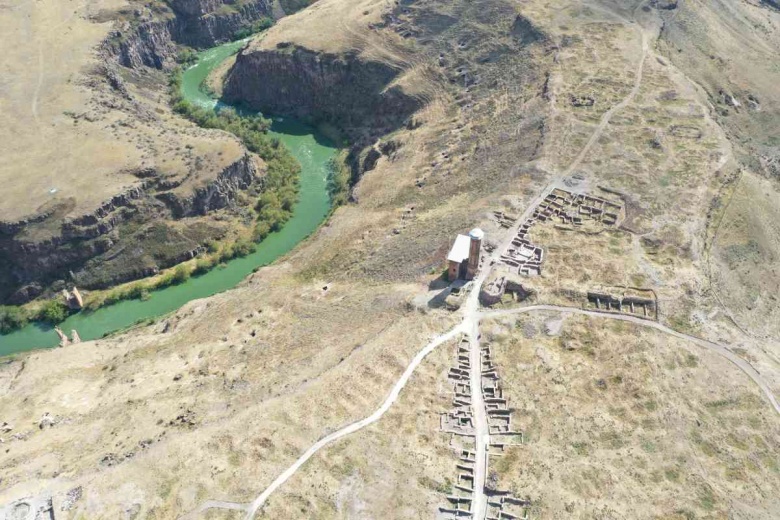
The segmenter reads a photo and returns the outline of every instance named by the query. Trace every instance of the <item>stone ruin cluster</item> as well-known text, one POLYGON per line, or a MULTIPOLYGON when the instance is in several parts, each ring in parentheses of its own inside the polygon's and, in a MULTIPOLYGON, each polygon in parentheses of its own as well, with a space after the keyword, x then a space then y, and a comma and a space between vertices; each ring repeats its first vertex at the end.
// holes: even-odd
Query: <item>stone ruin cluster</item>
POLYGON ((469 355, 469 337, 464 335, 458 346, 456 366, 449 368, 448 379, 453 383, 454 389, 453 408, 441 416, 441 427, 443 431, 460 435, 474 435, 474 427, 471 408, 472 404, 471 398, 470 371, 471 365, 469 355))
POLYGON ((580 226, 587 220, 599 222, 607 226, 613 226, 617 224, 622 208, 620 204, 595 196, 570 192, 562 189, 556 188, 535 208, 533 213, 520 227, 516 235, 500 258, 501 262, 510 268, 512 272, 527 276, 540 275, 544 258, 544 250, 530 241, 527 236, 532 226, 539 221, 543 222, 555 220, 559 220, 561 224, 580 226))
POLYGON ((535 221, 533 216, 522 224, 516 235, 512 240, 510 245, 500 257, 501 262, 506 265, 519 274, 528 276, 541 275, 541 265, 544 259, 544 249, 531 243, 527 236, 528 232, 535 221))
MULTIPOLYGON (((0 504, 0 520, 55 520, 63 516, 59 514, 55 515, 55 510, 66 512, 72 510, 82 498, 84 489, 80 486, 76 486, 65 493, 59 493, 55 495, 44 493, 15 500, 4 505, 0 504)), ((48 415, 46 413, 39 426, 43 428, 48 415)), ((68 513, 64 513, 66 517, 73 517, 68 513)))
POLYGON ((517 216, 507 213, 503 211, 493 211, 493 215, 497 222, 502 228, 507 229, 511 228, 515 221, 517 220, 517 216))
MULTIPOLYGON (((439 508, 438 520, 448 520, 472 517, 476 455, 476 444, 470 376, 471 364, 469 355, 470 337, 464 334, 456 349, 456 364, 449 369, 448 376, 454 391, 453 408, 441 416, 441 430, 452 435, 451 445, 458 451, 457 478, 447 499, 448 505, 439 508)), ((522 433, 511 430, 511 412, 503 395, 497 368, 492 361, 489 345, 481 348, 481 390, 485 405, 491 441, 488 446, 488 455, 501 456, 508 446, 522 444, 522 433)), ((485 490, 488 495, 488 512, 486 520, 511 519, 523 518, 522 514, 515 514, 517 508, 524 508, 529 502, 514 498, 508 492, 485 490)))
MULTIPOLYGON (((502 457, 509 447, 523 444, 523 432, 512 430, 512 412, 504 395, 498 368, 493 362, 491 348, 488 344, 481 347, 481 360, 482 390, 488 421, 490 440, 488 447, 488 457, 502 457)), ((486 520, 511 520, 527 518, 527 508, 531 505, 528 500, 519 499, 513 496, 507 491, 487 489, 488 499, 486 520)), ((487 465, 490 467, 490 458, 487 465)))
POLYGON ((597 292, 589 291, 587 294, 588 308, 604 312, 612 312, 625 313, 647 318, 657 319, 658 315, 658 308, 655 296, 649 291, 641 291, 649 294, 642 296, 634 294, 628 294, 616 295, 603 292, 597 292))
POLYGON ((459 518, 471 518, 474 488, 474 480, 476 457, 476 444, 472 402, 472 390, 470 382, 470 372, 471 366, 469 354, 470 340, 469 335, 464 335, 457 346, 455 366, 449 368, 448 378, 454 389, 453 408, 441 416, 441 430, 453 435, 452 444, 459 452, 459 460, 456 466, 458 475, 450 494, 447 496, 448 506, 439 508, 438 520, 449 520, 459 518))
POLYGON ((496 437, 495 441, 491 440, 490 452, 502 453, 507 445, 522 444, 522 433, 512 431, 512 414, 507 401, 503 394, 498 368, 493 362, 490 344, 481 346, 481 367, 482 393, 488 419, 489 433, 492 439, 496 437))
MULTIPOLYGON (((582 226, 587 222, 600 224, 604 226, 617 226, 624 216, 624 209, 622 204, 584 193, 576 193, 555 187, 535 208, 531 216, 520 225, 516 234, 500 257, 495 274, 487 279, 480 292, 480 300, 483 305, 490 306, 499 303, 506 294, 511 294, 515 301, 521 301, 534 293, 534 289, 528 287, 521 277, 541 276, 545 253, 543 248, 531 242, 528 236, 531 229, 537 222, 555 222, 555 226, 564 229, 570 229, 582 226)), ((649 318, 657 316, 655 299, 636 295, 616 297, 589 291, 586 306, 598 310, 625 312, 649 318)), ((512 216, 497 211, 493 213, 502 227, 510 227, 512 216)))
POLYGON ((507 492, 495 492, 488 496, 488 508, 485 520, 527 520, 529 517, 528 510, 530 506, 530 501, 513 497, 507 492))

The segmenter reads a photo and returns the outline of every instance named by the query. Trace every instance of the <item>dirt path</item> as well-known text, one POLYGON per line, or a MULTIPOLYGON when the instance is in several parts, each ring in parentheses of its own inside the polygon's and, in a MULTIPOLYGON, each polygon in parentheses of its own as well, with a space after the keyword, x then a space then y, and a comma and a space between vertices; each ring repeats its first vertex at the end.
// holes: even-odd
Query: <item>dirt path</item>
POLYGON ((200 514, 210 509, 223 509, 237 511, 246 511, 250 504, 213 500, 208 500, 200 505, 197 509, 178 519, 181 520, 197 520, 200 514))
POLYGON ((31 102, 31 110, 37 125, 40 124, 38 113, 38 101, 44 78, 44 65, 43 48, 42 43, 39 43, 38 54, 38 77, 35 89, 34 88, 33 98, 31 102))
POLYGON ((486 318, 518 314, 537 311, 556 311, 629 322, 647 328, 652 328, 680 339, 686 340, 726 358, 750 378, 762 391, 769 402, 778 414, 780 414, 780 406, 770 387, 762 378, 759 372, 748 362, 731 351, 725 346, 694 336, 682 333, 668 327, 658 322, 628 315, 585 310, 580 308, 551 305, 536 305, 522 308, 485 312, 481 314, 482 318, 486 318))
POLYGON ((396 383, 389 395, 378 409, 371 415, 361 420, 351 424, 321 439, 300 456, 293 464, 273 481, 247 508, 247 520, 253 519, 257 511, 274 491, 283 484, 318 451, 329 444, 341 438, 357 431, 379 420, 390 408, 397 399, 401 391, 405 386, 413 373, 423 360, 429 354, 438 346, 452 339, 465 330, 465 323, 461 323, 446 333, 438 336, 421 350, 412 360, 396 383))
MULTIPOLYGON (((471 380, 474 412, 477 454, 475 465, 474 498, 474 519, 484 518, 486 503, 484 491, 486 467, 486 447, 489 441, 485 411, 481 396, 481 367, 479 333, 479 323, 482 319, 544 311, 553 311, 629 322, 643 327, 650 328, 693 343, 726 358, 750 378, 762 391, 776 412, 780 415, 780 405, 769 387, 751 365, 722 345, 679 332, 657 322, 633 316, 586 310, 578 308, 553 305, 535 305, 514 309, 481 312, 477 309, 467 308, 463 322, 446 333, 436 338, 418 353, 406 369, 383 404, 372 414, 364 419, 351 424, 321 439, 302 455, 249 505, 231 502, 215 501, 204 502, 196 511, 185 516, 180 520, 191 520, 200 512, 210 508, 218 508, 247 511, 246 519, 251 520, 270 495, 283 484, 317 452, 332 442, 357 431, 379 420, 390 408, 418 366, 436 347, 464 332, 471 334, 471 380)), ((479 294, 475 287, 471 294, 479 294)))
MULTIPOLYGON (((487 498, 484 492, 487 468, 487 447, 489 443, 489 429, 482 392, 482 375, 481 348, 479 338, 479 318, 478 311, 469 312, 464 322, 467 326, 470 337, 470 381, 475 440, 475 458, 473 487, 472 518, 481 520, 486 515, 487 498)), ((473 291, 478 294, 478 290, 476 286, 473 291)))
POLYGON ((486 446, 489 442, 485 411, 481 396, 481 368, 479 334, 479 323, 482 319, 544 311, 553 311, 629 322, 643 327, 650 328, 693 343, 726 358, 750 378, 762 391, 776 412, 780 415, 780 406, 771 389, 751 365, 722 345, 679 332, 657 322, 628 315, 585 310, 580 308, 552 305, 536 305, 512 309, 480 312, 478 306, 478 293, 478 289, 475 285, 466 305, 464 320, 460 324, 444 334, 437 337, 420 351, 412 360, 383 403, 374 413, 323 438, 313 445, 279 476, 250 504, 209 500, 201 504, 195 511, 183 516, 178 520, 194 520, 200 512, 213 508, 247 511, 246 520, 251 520, 270 495, 282 485, 316 453, 331 443, 378 421, 392 406, 418 366, 435 348, 462 333, 469 333, 471 337, 471 380, 474 411, 477 453, 474 487, 474 519, 481 520, 484 516, 486 501, 484 490, 486 467, 486 446))
POLYGON ((620 102, 609 109, 602 117, 597 127, 586 144, 574 160, 563 173, 563 177, 571 175, 580 164, 593 146, 599 139, 609 123, 613 115, 630 104, 634 99, 638 93, 642 83, 644 67, 649 48, 647 36, 643 30, 639 29, 642 42, 642 53, 635 75, 634 86, 628 95, 620 102))

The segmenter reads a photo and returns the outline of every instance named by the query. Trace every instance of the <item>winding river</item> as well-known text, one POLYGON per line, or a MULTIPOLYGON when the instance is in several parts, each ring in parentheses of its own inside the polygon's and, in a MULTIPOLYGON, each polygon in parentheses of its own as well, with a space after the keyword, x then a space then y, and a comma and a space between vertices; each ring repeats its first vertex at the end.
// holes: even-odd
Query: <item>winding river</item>
MULTIPOLYGON (((174 311, 191 300, 210 296, 235 286, 256 268, 270 263, 287 253, 319 227, 330 211, 331 202, 327 187, 330 160, 336 155, 336 145, 310 127, 298 122, 278 119, 273 122, 271 134, 279 138, 301 164, 300 194, 293 216, 280 231, 271 234, 259 244, 256 252, 248 256, 231 260, 223 267, 218 267, 207 273, 190 279, 184 283, 153 292, 147 300, 128 300, 90 312, 81 312, 73 315, 60 325, 67 334, 74 328, 83 340, 97 339, 107 334, 130 326, 138 322, 174 311)), ((183 73, 182 92, 186 100, 204 107, 215 108, 220 103, 201 90, 203 82, 210 72, 242 48, 245 41, 229 43, 201 52, 197 63, 183 73)), ((46 347, 56 346, 59 341, 52 327, 34 323, 14 332, 0 337, 0 356, 46 347)))

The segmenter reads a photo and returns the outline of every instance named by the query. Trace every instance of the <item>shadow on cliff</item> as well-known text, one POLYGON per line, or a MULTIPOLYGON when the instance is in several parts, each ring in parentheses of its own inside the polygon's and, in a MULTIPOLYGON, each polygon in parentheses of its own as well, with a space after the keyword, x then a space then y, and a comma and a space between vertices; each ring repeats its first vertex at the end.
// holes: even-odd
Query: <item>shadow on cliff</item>
POLYGON ((374 138, 393 131, 407 124, 411 115, 423 106, 422 100, 410 95, 393 83, 403 70, 386 63, 364 59, 353 53, 337 54, 322 53, 295 46, 287 45, 273 49, 249 49, 240 53, 227 78, 224 91, 225 99, 233 104, 239 102, 264 113, 280 116, 291 116, 312 124, 325 122, 337 128, 353 142, 374 138))

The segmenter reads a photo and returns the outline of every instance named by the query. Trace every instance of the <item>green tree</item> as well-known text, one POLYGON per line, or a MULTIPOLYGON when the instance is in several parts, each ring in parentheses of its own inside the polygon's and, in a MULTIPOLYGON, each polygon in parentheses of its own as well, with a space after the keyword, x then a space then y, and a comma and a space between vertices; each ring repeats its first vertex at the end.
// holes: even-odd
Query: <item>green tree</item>
POLYGON ((67 306, 62 302, 55 300, 48 300, 41 308, 38 315, 39 320, 52 324, 59 324, 67 318, 69 312, 67 306))

